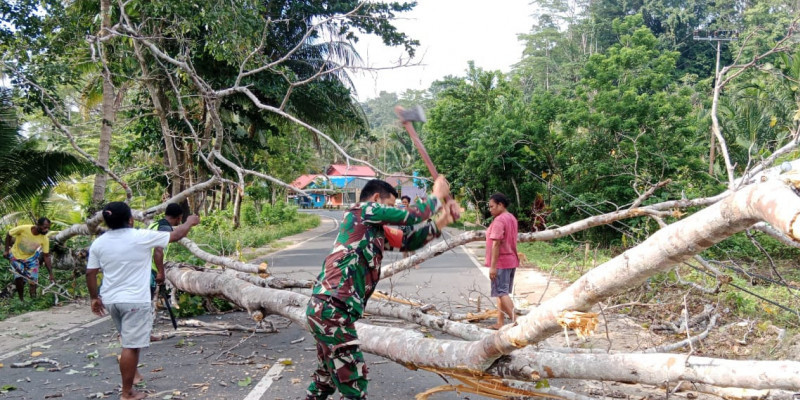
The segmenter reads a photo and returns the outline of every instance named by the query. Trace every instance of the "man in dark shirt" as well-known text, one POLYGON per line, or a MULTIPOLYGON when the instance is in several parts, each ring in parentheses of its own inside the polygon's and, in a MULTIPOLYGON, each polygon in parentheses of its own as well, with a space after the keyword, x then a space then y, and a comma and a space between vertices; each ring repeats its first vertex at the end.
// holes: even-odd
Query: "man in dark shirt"
MULTIPOLYGON (((157 247, 153 249, 152 256, 150 287, 151 300, 155 300, 158 285, 164 284, 165 280, 164 261, 169 250, 169 246, 165 248, 157 247)), ((180 205, 173 203, 169 203, 165 211, 165 217, 150 224, 147 229, 166 232, 172 232, 174 227, 180 225, 183 218, 183 211, 180 205)), ((160 341, 162 337, 150 334, 150 342, 160 341)), ((154 303, 152 310, 155 314, 156 308, 154 303)), ((157 321, 154 317, 153 322, 157 321)))
MULTIPOLYGON (((181 206, 175 203, 169 203, 166 209, 164 218, 150 224, 147 229, 168 232, 173 232, 173 227, 181 224, 183 213, 181 206)), ((169 248, 164 248, 156 247, 153 251, 153 261, 151 269, 151 297, 153 297, 157 286, 164 283, 165 279, 164 264, 164 260, 167 254, 169 248)))

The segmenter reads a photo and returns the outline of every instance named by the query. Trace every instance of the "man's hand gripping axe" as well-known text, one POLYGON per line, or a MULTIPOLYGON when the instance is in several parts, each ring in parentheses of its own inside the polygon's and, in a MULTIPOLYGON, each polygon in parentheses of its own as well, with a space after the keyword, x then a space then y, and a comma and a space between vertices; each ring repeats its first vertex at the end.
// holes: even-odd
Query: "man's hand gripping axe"
MULTIPOLYGON (((425 122, 426 120, 422 107, 418 105, 410 109, 406 109, 398 105, 393 109, 411 138, 413 143, 426 165, 434 181, 438 176, 437 170, 415 130, 413 123, 414 121, 425 122)), ((458 220, 460 216, 460 212, 457 207, 449 207, 449 210, 454 220, 458 220)), ((449 196, 444 200, 446 205, 453 198, 449 196)))

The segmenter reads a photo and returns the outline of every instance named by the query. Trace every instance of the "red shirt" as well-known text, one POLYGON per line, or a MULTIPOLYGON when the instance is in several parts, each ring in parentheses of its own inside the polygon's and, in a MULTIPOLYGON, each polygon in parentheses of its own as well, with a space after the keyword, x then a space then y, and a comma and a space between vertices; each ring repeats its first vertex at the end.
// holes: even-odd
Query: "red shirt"
POLYGON ((510 212, 505 212, 495 217, 486 232, 486 248, 485 265, 491 267, 492 248, 494 240, 501 242, 500 247, 500 253, 496 265, 497 269, 509 269, 519 267, 519 261, 517 253, 517 247, 518 225, 517 220, 510 212))

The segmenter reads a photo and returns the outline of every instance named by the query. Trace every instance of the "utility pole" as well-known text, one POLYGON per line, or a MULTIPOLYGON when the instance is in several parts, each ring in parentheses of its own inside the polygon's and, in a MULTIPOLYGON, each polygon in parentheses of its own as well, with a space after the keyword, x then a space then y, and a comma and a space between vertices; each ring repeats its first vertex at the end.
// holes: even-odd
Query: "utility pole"
MULTIPOLYGON (((738 39, 739 32, 736 30, 721 30, 709 31, 695 30, 693 33, 693 40, 702 41, 711 41, 717 43, 716 52, 715 78, 714 83, 715 87, 720 82, 719 70, 721 47, 721 42, 729 42, 738 39)), ((713 167, 715 159, 716 136, 712 132, 710 145, 709 168, 709 175, 713 175, 713 167)))

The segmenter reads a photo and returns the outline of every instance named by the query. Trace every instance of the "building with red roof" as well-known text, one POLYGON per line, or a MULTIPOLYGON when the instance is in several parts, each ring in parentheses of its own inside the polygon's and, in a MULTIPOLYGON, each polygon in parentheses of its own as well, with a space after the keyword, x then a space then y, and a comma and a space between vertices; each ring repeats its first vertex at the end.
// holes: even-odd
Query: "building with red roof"
POLYGON ((375 171, 371 168, 367 166, 355 165, 337 164, 333 164, 328 167, 326 171, 326 175, 331 176, 342 176, 365 177, 376 177, 377 175, 375 171))
POLYGON ((304 189, 318 177, 322 175, 316 174, 304 174, 294 180, 290 185, 296 188, 300 189, 304 189))

